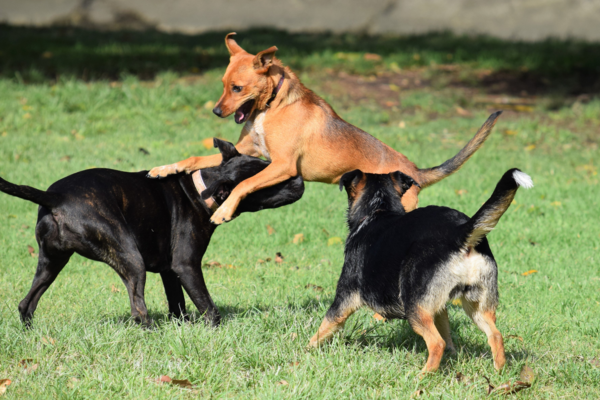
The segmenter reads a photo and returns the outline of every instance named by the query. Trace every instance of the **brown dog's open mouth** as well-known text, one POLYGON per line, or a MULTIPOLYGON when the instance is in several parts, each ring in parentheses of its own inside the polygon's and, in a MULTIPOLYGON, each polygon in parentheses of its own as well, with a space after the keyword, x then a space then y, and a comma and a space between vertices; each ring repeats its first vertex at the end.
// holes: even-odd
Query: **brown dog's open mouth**
POLYGON ((235 115, 235 121, 238 125, 246 121, 249 117, 255 102, 255 101, 256 100, 252 99, 243 104, 236 110, 235 115))

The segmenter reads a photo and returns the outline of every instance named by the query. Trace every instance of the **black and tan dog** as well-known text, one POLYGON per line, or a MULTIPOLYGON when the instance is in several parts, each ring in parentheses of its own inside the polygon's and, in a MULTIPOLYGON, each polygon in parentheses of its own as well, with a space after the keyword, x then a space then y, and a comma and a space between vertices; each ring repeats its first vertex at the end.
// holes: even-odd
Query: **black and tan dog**
POLYGON ((342 327, 349 316, 364 304, 386 318, 407 319, 415 332, 423 337, 427 345, 429 356, 423 371, 430 372, 438 369, 445 347, 454 350, 445 303, 454 298, 461 299, 464 310, 486 335, 492 350, 495 369, 501 369, 505 363, 503 339, 495 324, 498 301, 497 266, 485 237, 495 226, 512 201, 519 186, 528 188, 533 186, 530 176, 513 168, 504 174, 490 198, 471 219, 459 211, 445 207, 429 206, 406 213, 401 202, 401 196, 416 183, 408 176, 400 172, 382 175, 366 174, 358 170, 345 174, 340 181, 340 189, 345 186, 349 200, 348 223, 350 232, 346 242, 344 266, 338 284, 334 301, 319 329, 309 342, 315 348, 342 327))
MULTIPOLYGON (((215 228, 209 221, 212 211, 222 203, 237 184, 266 168, 270 163, 254 157, 239 154, 233 144, 215 139, 215 147, 219 147, 223 160, 219 166, 203 170, 192 175, 183 174, 159 181, 146 180, 147 171, 131 173, 106 169, 92 169, 76 173, 52 184, 46 192, 26 186, 17 186, 0 178, 0 191, 39 204, 36 236, 39 246, 39 260, 31 289, 18 307, 22 320, 29 325, 41 296, 53 282, 74 253, 108 264, 119 274, 129 293, 132 317, 138 322, 150 324, 144 298, 144 289, 147 271, 161 274, 171 314, 176 317, 184 316, 186 311, 182 285, 207 322, 217 325, 221 319, 206 287, 201 268, 201 262, 215 228)), ((238 213, 278 207, 295 202, 302 196, 305 186, 300 176, 247 197, 238 209, 238 213)))

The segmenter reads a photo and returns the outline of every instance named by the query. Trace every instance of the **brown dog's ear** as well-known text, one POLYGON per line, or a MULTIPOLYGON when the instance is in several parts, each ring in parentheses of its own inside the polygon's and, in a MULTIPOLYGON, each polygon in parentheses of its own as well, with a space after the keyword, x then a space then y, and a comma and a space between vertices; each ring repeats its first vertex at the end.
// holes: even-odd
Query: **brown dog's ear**
POLYGON ((240 52, 244 52, 244 51, 231 36, 235 36, 236 34, 235 32, 231 32, 226 35, 225 39, 225 43, 230 55, 230 56, 234 56, 236 54, 240 52))
POLYGON ((218 148, 222 155, 222 164, 233 158, 241 155, 240 154, 232 143, 216 138, 213 138, 214 148, 218 148))
POLYGON ((402 191, 401 195, 402 195, 407 191, 414 185, 418 187, 420 187, 420 185, 411 177, 405 174, 400 171, 396 171, 396 172, 391 173, 393 180, 397 182, 398 185, 402 191))
POLYGON ((257 73, 266 73, 270 67, 273 63, 273 58, 274 60, 275 52, 279 49, 275 46, 273 46, 268 49, 262 51, 258 53, 255 57, 253 61, 254 68, 257 73))
POLYGON ((339 183, 339 188, 341 192, 344 187, 348 193, 359 183, 363 176, 363 172, 358 169, 353 171, 346 173, 341 177, 339 183))

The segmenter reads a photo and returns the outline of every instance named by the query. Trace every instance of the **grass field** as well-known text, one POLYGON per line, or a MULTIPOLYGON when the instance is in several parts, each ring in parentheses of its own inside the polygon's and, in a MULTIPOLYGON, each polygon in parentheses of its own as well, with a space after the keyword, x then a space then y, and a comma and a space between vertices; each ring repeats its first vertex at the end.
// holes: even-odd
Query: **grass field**
MULTIPOLYGON (((0 378, 13 380, 4 396, 8 399, 83 398, 259 398, 264 399, 429 398, 458 399, 487 397, 487 377, 494 386, 517 380, 526 363, 536 374, 532 387, 513 395, 520 398, 600 398, 599 150, 600 132, 600 45, 570 42, 514 43, 492 39, 434 35, 404 38, 292 34, 256 30, 239 36, 251 52, 277 44, 280 59, 296 68, 302 80, 329 101, 341 116, 407 155, 421 167, 435 166, 455 154, 495 109, 506 109, 489 140, 459 173, 422 192, 420 203, 451 206, 471 215, 491 193, 498 179, 508 168, 517 167, 531 175, 536 186, 531 191, 521 190, 489 239, 499 267, 500 304, 497 324, 505 339, 508 364, 500 375, 494 371, 486 338, 456 305, 449 304, 450 323, 459 355, 445 355, 439 373, 417 379, 428 354, 424 342, 404 321, 377 322, 366 308, 352 316, 342 334, 320 350, 305 350, 331 302, 343 260, 343 245, 331 237, 344 239, 346 197, 333 186, 310 183, 302 200, 285 208, 244 215, 217 230, 203 262, 216 261, 223 267, 202 266, 208 287, 224 319, 218 330, 205 327, 201 322, 180 324, 167 319, 167 303, 159 277, 149 273, 146 288, 146 305, 159 327, 151 332, 131 323, 127 293, 116 273, 107 266, 75 255, 39 303, 31 330, 23 330, 16 307, 29 289, 37 261, 26 246, 38 251, 34 234, 37 206, 0 193, 0 378), (191 381, 192 389, 155 382, 162 375, 191 381), (258 261, 283 253, 284 263, 258 261), (293 237, 301 232, 305 241, 294 244, 293 237), (468 379, 456 380, 457 372, 468 379)), ((203 148, 202 139, 217 136, 235 142, 241 128, 230 119, 220 120, 209 111, 221 92, 220 77, 227 62, 221 32, 191 37, 153 33, 97 33, 67 29, 37 30, 1 26, 0 94, 0 177, 44 189, 58 179, 82 169, 102 167, 136 171, 215 151, 203 148)))

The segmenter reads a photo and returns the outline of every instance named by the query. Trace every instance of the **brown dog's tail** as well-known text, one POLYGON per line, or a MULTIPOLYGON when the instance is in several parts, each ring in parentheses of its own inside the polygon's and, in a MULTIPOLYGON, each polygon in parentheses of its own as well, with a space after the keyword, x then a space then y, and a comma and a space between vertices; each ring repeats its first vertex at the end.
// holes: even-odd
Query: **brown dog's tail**
POLYGON ((453 157, 442 164, 436 167, 419 170, 419 176, 418 180, 421 187, 424 188, 434 184, 457 171, 482 145, 490 134, 492 129, 496 123, 502 111, 497 111, 491 115, 475 135, 460 152, 453 157))
POLYGON ((0 177, 0 191, 5 193, 22 199, 27 200, 50 209, 57 207, 63 200, 63 196, 57 193, 47 192, 43 191, 27 186, 23 186, 14 184, 5 180, 0 177))
POLYGON ((500 180, 491 196, 470 220, 463 225, 464 235, 462 242, 465 249, 468 250, 474 247, 481 242, 486 235, 491 232, 512 202, 519 187, 527 189, 534 187, 531 177, 518 169, 514 168, 506 172, 500 180))

